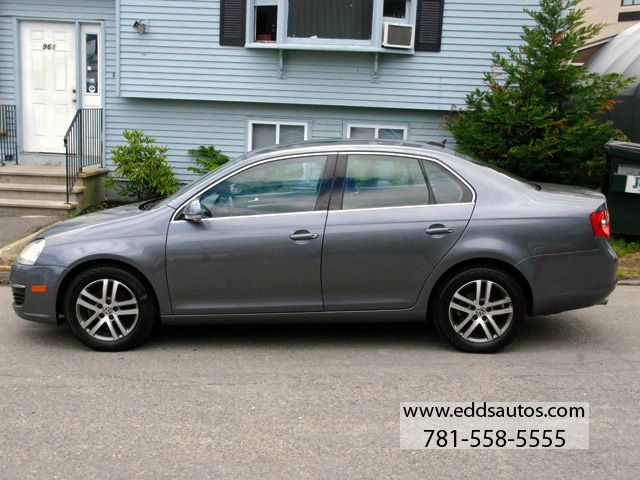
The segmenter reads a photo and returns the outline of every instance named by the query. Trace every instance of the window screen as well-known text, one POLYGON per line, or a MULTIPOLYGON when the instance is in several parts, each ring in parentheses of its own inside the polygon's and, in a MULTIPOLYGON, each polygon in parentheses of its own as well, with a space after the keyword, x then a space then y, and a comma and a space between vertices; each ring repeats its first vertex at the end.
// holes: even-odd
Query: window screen
POLYGON ((307 38, 342 39, 368 40, 371 38, 374 0, 289 0, 288 21, 288 37, 307 38))

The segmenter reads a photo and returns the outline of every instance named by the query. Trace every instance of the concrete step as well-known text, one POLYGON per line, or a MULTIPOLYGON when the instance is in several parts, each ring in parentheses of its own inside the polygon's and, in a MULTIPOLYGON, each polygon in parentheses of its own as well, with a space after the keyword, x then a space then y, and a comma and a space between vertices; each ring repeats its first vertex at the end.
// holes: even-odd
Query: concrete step
MULTIPOLYGON (((45 185, 53 185, 66 186, 66 167, 34 165, 7 165, 0 168, 0 183, 28 184, 45 185)), ((83 172, 79 174, 77 183, 82 183, 83 179, 106 173, 106 169, 99 167, 86 167, 83 172)))
POLYGON ((0 168, 0 183, 28 184, 43 185, 51 185, 66 186, 66 171, 64 167, 41 166, 27 165, 7 165, 0 168))
POLYGON ((10 212, 18 214, 36 214, 45 211, 49 214, 53 215, 64 216, 68 213, 76 210, 78 206, 77 202, 66 203, 63 201, 41 200, 1 198, 0 193, 0 213, 6 213, 10 212))
MULTIPOLYGON (((66 201, 66 186, 62 185, 44 185, 34 184, 0 183, 0 197, 6 199, 54 200, 59 200, 66 201)), ((78 201, 80 204, 79 198, 85 193, 85 186, 74 186, 70 195, 70 201, 78 201)))

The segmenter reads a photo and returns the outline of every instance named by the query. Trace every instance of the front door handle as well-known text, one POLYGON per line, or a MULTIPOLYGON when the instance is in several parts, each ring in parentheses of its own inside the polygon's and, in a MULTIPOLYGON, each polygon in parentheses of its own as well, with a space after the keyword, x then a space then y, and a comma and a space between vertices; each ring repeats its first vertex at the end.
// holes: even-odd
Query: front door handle
POLYGON ((305 230, 298 230, 289 236, 290 240, 296 241, 313 240, 318 238, 318 234, 316 233, 310 233, 309 231, 305 230))
POLYGON ((427 229, 426 228, 425 233, 429 235, 441 235, 448 234, 453 232, 453 228, 442 226, 444 225, 433 225, 427 229))

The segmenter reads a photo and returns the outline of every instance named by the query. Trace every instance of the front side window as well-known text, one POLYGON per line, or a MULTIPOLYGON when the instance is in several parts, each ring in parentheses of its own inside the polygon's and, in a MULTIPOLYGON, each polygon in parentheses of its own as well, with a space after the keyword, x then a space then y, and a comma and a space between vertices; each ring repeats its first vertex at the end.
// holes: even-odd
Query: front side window
POLYGON ((392 140, 400 140, 398 141, 406 140, 407 131, 405 127, 383 126, 369 125, 348 125, 347 132, 347 138, 356 139, 369 139, 392 140))
POLYGON ((471 202, 473 197, 471 190, 451 172, 435 162, 424 160, 423 164, 432 193, 434 203, 441 204, 460 203, 471 202))
POLYGON ((305 157, 273 161, 247 169, 219 183, 200 196, 202 214, 203 218, 215 218, 239 216, 288 213, 314 211, 320 183, 327 156, 311 156, 305 157))
POLYGON ((371 40, 374 0, 289 0, 287 36, 291 38, 336 39, 371 40))
POLYGON ((249 127, 250 131, 249 150, 280 144, 281 145, 297 143, 301 142, 307 139, 307 124, 279 122, 251 122, 249 127))
POLYGON ((417 159, 404 157, 377 155, 348 155, 342 209, 349 209, 392 207, 419 205, 425 205, 429 203, 429 192, 423 172, 417 159))

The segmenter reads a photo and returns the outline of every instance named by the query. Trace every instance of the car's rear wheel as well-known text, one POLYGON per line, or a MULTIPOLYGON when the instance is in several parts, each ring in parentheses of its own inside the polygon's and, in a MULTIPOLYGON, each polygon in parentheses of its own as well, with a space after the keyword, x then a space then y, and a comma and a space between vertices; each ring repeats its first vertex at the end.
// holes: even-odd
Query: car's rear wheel
POLYGON ((456 274, 447 279, 437 293, 434 304, 434 320, 440 333, 455 346, 464 351, 476 353, 488 353, 500 350, 512 341, 525 314, 525 299, 519 283, 505 272, 492 268, 472 268, 456 274))
POLYGON ((149 289, 137 276, 123 269, 109 266, 91 268, 81 273, 71 281, 65 299, 65 315, 71 329, 80 341, 93 349, 105 351, 117 351, 129 349, 136 346, 144 340, 155 323, 157 312, 154 298, 149 289))

